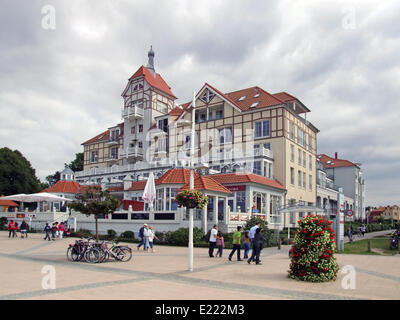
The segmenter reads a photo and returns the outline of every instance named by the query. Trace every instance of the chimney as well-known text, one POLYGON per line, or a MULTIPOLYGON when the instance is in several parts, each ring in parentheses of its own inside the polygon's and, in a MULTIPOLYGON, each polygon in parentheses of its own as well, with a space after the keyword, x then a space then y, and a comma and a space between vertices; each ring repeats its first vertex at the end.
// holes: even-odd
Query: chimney
POLYGON ((338 158, 338 154, 339 153, 335 152, 335 157, 336 161, 338 158))
POLYGON ((133 180, 131 176, 129 175, 127 175, 124 179, 123 181, 124 185, 124 190, 126 191, 133 186, 132 185, 133 180))

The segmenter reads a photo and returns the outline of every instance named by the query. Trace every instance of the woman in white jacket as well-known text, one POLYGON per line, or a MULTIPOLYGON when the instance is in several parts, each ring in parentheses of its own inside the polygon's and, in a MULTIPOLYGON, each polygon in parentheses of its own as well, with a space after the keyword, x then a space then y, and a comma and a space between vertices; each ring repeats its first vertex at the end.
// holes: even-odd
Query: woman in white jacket
POLYGON ((158 241, 158 239, 155 235, 153 228, 153 226, 150 226, 147 234, 147 242, 148 246, 147 247, 147 252, 150 246, 151 250, 152 248, 152 252, 155 252, 153 245, 153 241, 155 237, 158 241))

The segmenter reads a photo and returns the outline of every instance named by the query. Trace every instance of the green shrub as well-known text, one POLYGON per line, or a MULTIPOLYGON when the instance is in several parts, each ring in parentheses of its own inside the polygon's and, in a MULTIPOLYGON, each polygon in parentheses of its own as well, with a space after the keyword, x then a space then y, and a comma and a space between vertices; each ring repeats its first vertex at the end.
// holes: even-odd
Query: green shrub
POLYGON ((121 234, 119 238, 122 240, 123 239, 135 239, 134 232, 130 231, 126 231, 122 233, 121 234))
POLYGON ((268 223, 259 217, 255 216, 253 216, 246 224, 244 228, 244 230, 250 230, 250 228, 254 226, 258 223, 261 223, 260 227, 263 231, 264 241, 264 247, 269 247, 271 244, 273 235, 270 229, 268 229, 268 223))
POLYGON ((7 218, 5 217, 0 217, 0 230, 7 229, 6 225, 7 221, 7 218))
POLYGON ((111 229, 107 230, 107 235, 112 239, 114 239, 115 238, 117 234, 116 231, 115 231, 111 229))
MULTIPOLYGON (((187 228, 179 228, 179 229, 173 232, 168 232, 165 234, 165 238, 168 244, 173 245, 186 245, 188 244, 189 236, 189 229, 187 228)), ((202 230, 196 227, 193 230, 193 241, 194 243, 201 242, 204 236, 204 234, 202 230)))
POLYGON ((158 239, 159 240, 155 239, 159 245, 160 244, 168 244, 166 237, 166 233, 162 232, 155 232, 155 235, 158 239))
POLYGON ((79 238, 83 237, 87 238, 89 237, 93 237, 93 235, 90 230, 84 229, 80 229, 76 232, 71 232, 71 236, 73 237, 77 237, 79 238))

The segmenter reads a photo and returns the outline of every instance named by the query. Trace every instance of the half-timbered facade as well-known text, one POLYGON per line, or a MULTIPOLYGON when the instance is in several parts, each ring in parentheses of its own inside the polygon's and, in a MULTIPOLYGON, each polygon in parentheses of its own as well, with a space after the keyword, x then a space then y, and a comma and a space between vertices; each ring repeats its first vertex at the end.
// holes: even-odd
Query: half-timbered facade
MULTIPOLYGON (((85 171, 75 175, 80 182, 101 182, 124 178, 135 180, 144 180, 151 171, 158 178, 172 167, 184 167, 190 158, 192 113, 195 109, 195 163, 207 164, 208 169, 203 170, 203 174, 209 175, 227 173, 251 173, 278 182, 285 190, 274 203, 285 205, 301 204, 310 206, 316 204, 316 151, 318 130, 306 118, 306 114, 311 111, 297 98, 285 92, 272 94, 257 86, 226 93, 207 83, 196 93, 194 108, 192 101, 179 105, 175 103, 176 98, 167 84, 154 68, 154 52, 149 50, 149 65, 140 67, 129 80, 122 94, 123 100, 121 132, 123 137, 118 146, 118 161, 114 162, 108 161, 105 166, 90 172, 92 152, 102 143, 94 138, 85 143, 85 171)), ((276 206, 271 210, 269 197, 259 190, 260 197, 256 194, 247 195, 254 203, 248 204, 245 210, 259 213, 276 212, 276 206)), ((294 215, 287 214, 279 223, 286 226, 295 224, 297 219, 305 213, 300 212, 294 215)))

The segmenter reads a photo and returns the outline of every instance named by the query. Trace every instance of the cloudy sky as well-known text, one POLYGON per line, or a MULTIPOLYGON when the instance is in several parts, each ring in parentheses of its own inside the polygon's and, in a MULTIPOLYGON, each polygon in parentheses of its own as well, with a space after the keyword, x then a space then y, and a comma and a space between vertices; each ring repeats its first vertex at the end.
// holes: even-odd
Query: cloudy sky
POLYGON ((307 118, 321 131, 318 137, 318 152, 334 156, 335 150, 341 158, 361 163, 366 179, 366 205, 399 204, 400 140, 400 22, 400 2, 387 0, 332 1, 308 0, 250 1, 124 0, 68 1, 36 0, 24 1, 2 0, 0 16, 0 146, 20 150, 31 163, 41 180, 75 158, 75 153, 83 151, 81 143, 120 121, 122 102, 121 94, 129 77, 143 64, 147 64, 147 50, 153 44, 156 71, 162 75, 178 98, 179 103, 188 101, 193 91, 208 82, 224 92, 232 91, 257 85, 272 93, 282 91, 293 94, 312 110, 307 118))

